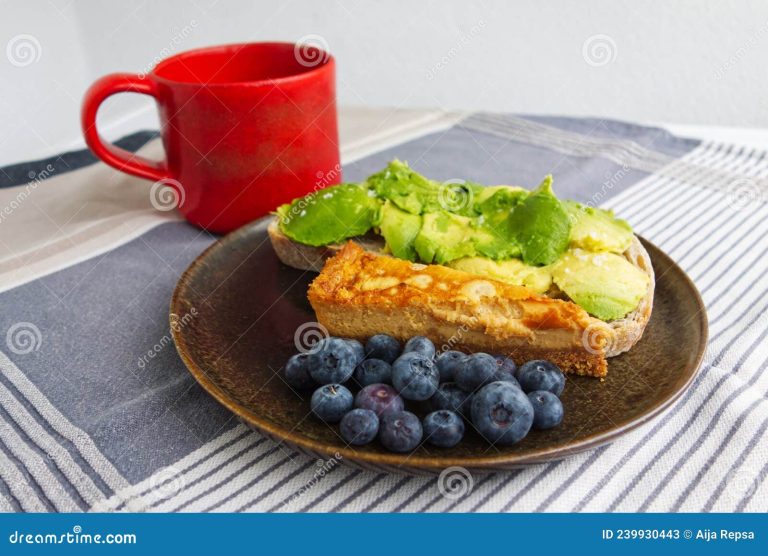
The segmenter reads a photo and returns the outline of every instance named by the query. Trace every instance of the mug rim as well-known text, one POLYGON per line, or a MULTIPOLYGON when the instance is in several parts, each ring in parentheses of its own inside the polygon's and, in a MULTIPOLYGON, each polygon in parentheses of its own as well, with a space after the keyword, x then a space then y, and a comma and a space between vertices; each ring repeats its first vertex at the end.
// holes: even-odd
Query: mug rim
POLYGON ((230 43, 225 44, 201 47, 176 53, 158 62, 147 75, 158 81, 176 86, 207 87, 224 87, 241 86, 254 87, 299 81, 310 77, 332 68, 335 64, 335 57, 328 51, 313 45, 309 45, 324 54, 324 61, 313 67, 309 67, 303 72, 278 77, 238 81, 210 82, 198 81, 194 82, 177 80, 158 75, 157 70, 169 63, 178 59, 192 55, 204 53, 213 53, 230 50, 236 50, 257 45, 266 47, 283 46, 289 46, 295 48, 301 44, 283 41, 258 41, 254 42, 230 43))

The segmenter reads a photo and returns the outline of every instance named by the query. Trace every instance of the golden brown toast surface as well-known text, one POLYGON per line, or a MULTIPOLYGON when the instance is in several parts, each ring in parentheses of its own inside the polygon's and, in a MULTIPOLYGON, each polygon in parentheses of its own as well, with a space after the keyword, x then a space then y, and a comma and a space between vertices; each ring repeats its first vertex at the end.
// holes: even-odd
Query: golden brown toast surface
POLYGON ((518 364, 526 360, 544 358, 552 360, 568 372, 601 377, 607 373, 604 346, 597 340, 584 341, 597 322, 576 304, 539 295, 524 287, 512 285, 437 265, 424 265, 368 252, 350 241, 334 256, 326 261, 322 271, 310 286, 308 296, 319 321, 334 335, 363 339, 379 333, 387 333, 401 340, 422 334, 433 340, 439 349, 459 349, 465 351, 486 351, 510 355, 518 364))

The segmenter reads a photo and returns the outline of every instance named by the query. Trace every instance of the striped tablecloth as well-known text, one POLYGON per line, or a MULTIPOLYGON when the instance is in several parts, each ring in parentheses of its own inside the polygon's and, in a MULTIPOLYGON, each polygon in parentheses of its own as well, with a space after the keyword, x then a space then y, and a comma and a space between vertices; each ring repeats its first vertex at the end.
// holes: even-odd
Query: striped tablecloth
MULTIPOLYGON (((170 340, 167 317, 169 296, 182 270, 215 238, 182 222, 176 213, 154 208, 147 183, 113 171, 82 152, 0 169, 0 509, 7 511, 410 511, 768 511, 767 387, 768 219, 765 152, 676 137, 662 130, 615 121, 483 114, 455 115, 434 112, 413 116, 392 110, 374 118, 362 113, 342 121, 344 172, 349 181, 362 178, 396 156, 436 179, 464 178, 483 183, 537 184, 544 175, 552 172, 559 195, 616 209, 636 230, 669 253, 694 279, 706 303, 712 334, 702 370, 692 387, 665 415, 607 446, 557 462, 506 473, 471 477, 469 492, 461 496, 442 496, 435 478, 376 474, 307 458, 244 427, 197 386, 182 364, 170 340)), ((125 146, 157 157, 161 148, 153 133, 126 137, 125 146)))

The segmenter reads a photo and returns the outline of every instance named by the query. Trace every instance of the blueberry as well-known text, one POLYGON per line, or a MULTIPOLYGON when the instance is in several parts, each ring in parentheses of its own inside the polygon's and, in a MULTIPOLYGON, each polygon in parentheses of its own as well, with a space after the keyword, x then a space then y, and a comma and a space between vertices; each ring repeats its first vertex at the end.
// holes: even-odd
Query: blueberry
POLYGON ((404 410, 404 402, 402 398, 392 386, 385 384, 371 384, 360 390, 355 397, 354 404, 356 408, 367 409, 374 411, 380 418, 384 413, 395 412, 399 412, 404 410))
POLYGON ((412 413, 405 411, 388 413, 380 417, 380 424, 379 437, 382 444, 387 450, 395 452, 409 452, 418 446, 421 441, 423 434, 422 426, 418 417, 412 413))
POLYGON ((355 379, 360 386, 366 386, 379 383, 390 383, 392 376, 392 369, 390 364, 385 361, 378 359, 366 359, 359 364, 356 368, 354 374, 355 379))
POLYGON ((439 372, 433 358, 418 354, 406 354, 397 359, 392 367, 392 383, 404 399, 418 401, 429 399, 437 390, 439 383, 439 372))
POLYGON ((403 353, 413 352, 417 352, 422 354, 429 358, 434 358, 436 351, 435 347, 432 341, 423 336, 415 336, 407 341, 403 349, 403 353))
POLYGON ((534 409, 533 427, 537 429, 548 429, 558 426, 562 421, 564 414, 563 406, 559 398, 551 392, 547 391, 533 391, 528 394, 528 398, 534 409))
POLYGON ((473 424, 480 434, 490 442, 501 445, 511 445, 523 439, 529 431, 533 422, 534 410, 527 396, 518 388, 507 382, 493 382, 482 387, 473 397, 471 407, 471 416, 473 424))
POLYGON ((437 390, 430 400, 433 410, 447 410, 460 413, 464 415, 469 415, 470 406, 472 394, 465 392, 454 383, 450 382, 440 384, 437 390))
POLYGON ((457 369, 455 380, 459 387, 470 393, 474 392, 484 385, 493 381, 498 367, 496 360, 494 357, 486 353, 476 353, 467 357, 466 361, 457 369))
POLYGON ((353 397, 350 391, 345 387, 339 384, 330 384, 319 387, 313 394, 311 398, 311 410, 318 418, 328 423, 334 423, 339 422, 342 418, 353 406, 353 397))
POLYGON ((460 416, 454 412, 446 410, 439 410, 428 414, 423 421, 423 429, 426 442, 438 447, 449 448, 458 444, 463 437, 465 428, 464 423, 460 416))
POLYGON ((346 341, 351 348, 355 356, 356 364, 358 364, 363 361, 366 357, 365 350, 363 345, 360 341, 353 339, 346 339, 346 341))
POLYGON ((497 363, 497 370, 495 374, 494 381, 511 382, 519 387, 519 384, 516 378, 517 366, 511 358, 503 355, 493 355, 497 363))
POLYGON ((308 389, 316 386, 315 382, 312 378, 309 371, 313 359, 312 354, 306 353, 298 353, 289 358, 285 366, 284 375, 286 381, 291 388, 302 389, 308 389))
POLYGON ((379 429, 379 419, 374 411, 366 409, 353 409, 345 414, 340 423, 340 432, 343 439, 349 444, 358 446, 366 444, 370 442, 377 436, 379 429))
POLYGON ((365 348, 365 352, 368 357, 383 360, 391 364, 400 355, 401 349, 400 343, 394 338, 385 334, 378 334, 371 337, 366 343, 365 348))
POLYGON ((466 354, 458 351, 446 351, 439 354, 436 359, 437 364, 440 375, 440 382, 449 382, 454 380, 457 369, 463 364, 467 356, 466 354))
POLYGON ((533 360, 525 363, 518 370, 517 377, 520 385, 524 392, 529 393, 533 391, 542 390, 549 391, 559 397, 565 386, 565 376, 557 365, 549 361, 543 360, 533 360))
POLYGON ((313 363, 309 371, 314 381, 320 384, 345 383, 352 375, 356 364, 356 357, 353 349, 347 341, 339 338, 327 338, 318 342, 311 352, 313 363))

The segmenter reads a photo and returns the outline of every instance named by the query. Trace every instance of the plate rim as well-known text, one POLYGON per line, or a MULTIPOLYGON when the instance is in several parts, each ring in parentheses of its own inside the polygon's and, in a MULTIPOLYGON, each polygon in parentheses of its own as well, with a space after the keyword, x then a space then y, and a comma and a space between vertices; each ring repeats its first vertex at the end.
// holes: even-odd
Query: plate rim
MULTIPOLYGON (((695 359, 683 381, 669 396, 622 426, 595 434, 577 442, 573 441, 565 447, 544 448, 526 455, 505 454, 464 457, 432 456, 358 451, 353 448, 332 446, 275 425, 231 398, 210 379, 205 371, 190 355, 190 349, 182 334, 182 327, 171 326, 171 335, 176 349, 186 368, 207 393, 248 425, 276 440, 300 449, 346 461, 401 469, 440 470, 449 467, 460 467, 490 471, 528 466, 561 459, 606 445, 648 422, 661 416, 688 390, 701 368, 709 338, 708 318, 703 300, 698 289, 684 270, 668 255, 653 243, 638 235, 641 242, 680 274, 701 310, 697 314, 697 323, 701 330, 701 341, 695 359)), ((211 252, 224 247, 239 237, 266 227, 272 216, 266 216, 243 226, 218 239, 197 256, 179 277, 170 300, 169 319, 172 324, 178 318, 181 296, 186 283, 211 252)))

